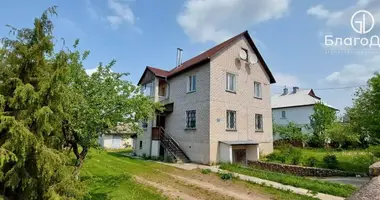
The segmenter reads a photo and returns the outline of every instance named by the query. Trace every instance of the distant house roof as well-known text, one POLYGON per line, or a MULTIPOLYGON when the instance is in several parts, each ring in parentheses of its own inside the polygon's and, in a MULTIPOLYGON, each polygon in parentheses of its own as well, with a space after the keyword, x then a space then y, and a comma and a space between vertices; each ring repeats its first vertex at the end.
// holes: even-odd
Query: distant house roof
POLYGON ((133 129, 131 124, 121 124, 117 125, 117 126, 104 134, 109 135, 132 135, 136 133, 136 131, 131 130, 133 129))
POLYGON ((305 90, 299 90, 295 92, 291 91, 289 93, 285 94, 284 93, 275 95, 271 97, 271 105, 272 109, 276 109, 294 107, 310 106, 319 103, 321 103, 333 109, 338 110, 338 109, 330 105, 329 105, 322 101, 320 97, 316 96, 313 90, 312 89, 309 89, 305 90))
POLYGON ((140 84, 147 70, 151 71, 154 74, 159 77, 168 78, 173 77, 179 74, 195 67, 202 63, 207 62, 220 51, 234 43, 238 39, 243 36, 245 37, 257 56, 264 69, 268 75, 270 79, 270 83, 276 83, 275 79, 264 60, 258 50, 248 32, 249 31, 244 32, 239 34, 222 43, 184 62, 179 66, 169 71, 164 70, 157 68, 152 67, 148 65, 138 84, 140 84))

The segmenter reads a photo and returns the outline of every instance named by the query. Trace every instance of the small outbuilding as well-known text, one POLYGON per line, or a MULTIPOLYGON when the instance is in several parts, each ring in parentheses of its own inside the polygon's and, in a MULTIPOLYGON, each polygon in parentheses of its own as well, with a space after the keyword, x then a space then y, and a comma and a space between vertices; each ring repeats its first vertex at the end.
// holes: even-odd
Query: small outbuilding
POLYGON ((108 149, 115 149, 132 148, 134 147, 133 142, 133 138, 132 140, 133 135, 135 135, 134 131, 132 131, 128 125, 118 125, 115 129, 107 133, 102 134, 99 138, 99 143, 103 148, 108 149))

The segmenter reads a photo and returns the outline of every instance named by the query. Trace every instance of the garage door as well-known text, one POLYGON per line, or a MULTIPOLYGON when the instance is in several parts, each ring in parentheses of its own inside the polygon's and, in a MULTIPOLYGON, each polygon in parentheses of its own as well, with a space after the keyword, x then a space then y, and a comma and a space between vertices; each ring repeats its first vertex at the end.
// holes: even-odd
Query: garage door
POLYGON ((113 149, 117 149, 121 148, 121 136, 115 136, 115 134, 112 138, 112 147, 113 149))

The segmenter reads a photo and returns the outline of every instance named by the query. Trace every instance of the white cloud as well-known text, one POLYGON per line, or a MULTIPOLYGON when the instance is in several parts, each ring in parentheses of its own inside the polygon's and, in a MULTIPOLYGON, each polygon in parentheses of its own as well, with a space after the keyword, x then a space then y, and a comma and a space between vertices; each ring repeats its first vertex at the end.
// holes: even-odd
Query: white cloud
POLYGON ((197 42, 204 42, 208 41, 219 42, 224 40, 239 32, 241 32, 247 29, 253 25, 274 19, 278 19, 284 16, 289 11, 289 5, 291 0, 249 0, 187 0, 184 5, 184 10, 177 16, 177 21, 187 35, 193 40, 197 42))
POLYGON ((88 76, 89 75, 90 76, 98 70, 97 66, 96 68, 89 69, 85 69, 85 70, 88 76))
POLYGON ((367 80, 373 76, 375 72, 379 72, 380 70, 380 55, 378 55, 369 58, 360 63, 356 63, 345 65, 340 71, 334 72, 329 75, 324 79, 321 81, 324 82, 336 84, 348 86, 365 84, 367 80))
POLYGON ((131 0, 108 0, 107 3, 107 8, 109 9, 105 10, 110 14, 106 15, 105 15, 98 9, 92 4, 91 0, 87 0, 85 1, 86 5, 86 11, 91 18, 95 20, 98 20, 102 22, 106 22, 110 24, 110 26, 114 29, 118 29, 122 24, 126 24, 130 26, 134 30, 139 33, 143 32, 139 29, 140 28, 134 26, 137 18, 127 2, 131 2, 131 0))
POLYGON ((350 22, 352 15, 356 12, 360 10, 366 10, 370 12, 374 15, 375 21, 375 23, 379 23, 380 25, 380 1, 376 0, 358 0, 355 4, 340 10, 329 10, 322 5, 316 5, 312 7, 307 10, 307 14, 314 16, 319 19, 324 20, 325 20, 326 24, 326 25, 330 26, 343 25, 350 26, 350 22))
POLYGON ((112 11, 113 12, 112 15, 109 15, 106 17, 109 22, 114 28, 118 28, 119 26, 120 25, 125 22, 132 25, 135 23, 135 16, 128 4, 121 0, 108 0, 108 6, 112 11))
POLYGON ((275 85, 281 86, 285 86, 289 87, 298 86, 300 85, 300 81, 299 80, 296 76, 287 74, 279 73, 275 73, 274 76, 276 80, 276 84, 275 85))

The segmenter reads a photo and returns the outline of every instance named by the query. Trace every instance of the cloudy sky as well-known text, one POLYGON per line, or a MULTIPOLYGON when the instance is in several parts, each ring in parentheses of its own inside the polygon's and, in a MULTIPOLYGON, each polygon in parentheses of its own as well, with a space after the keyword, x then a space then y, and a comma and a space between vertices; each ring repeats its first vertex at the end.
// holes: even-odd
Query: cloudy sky
POLYGON ((175 67, 176 47, 184 48, 184 60, 188 59, 238 33, 248 30, 278 82, 272 88, 273 93, 280 92, 284 86, 290 87, 311 88, 328 103, 341 109, 350 105, 355 88, 331 89, 363 85, 375 72, 380 70, 380 51, 372 51, 363 53, 349 52, 330 53, 323 44, 326 34, 342 37, 351 37, 356 36, 350 25, 351 16, 358 10, 369 10, 375 18, 375 28, 370 33, 380 35, 380 0, 228 0, 82 0, 55 0, 47 1, 4 0, 0 9, 0 25, 0 36, 7 36, 10 30, 4 26, 8 24, 18 27, 32 27, 33 18, 39 16, 48 6, 58 5, 58 17, 54 17, 56 38, 65 38, 66 45, 72 43, 76 38, 80 38, 80 49, 92 51, 85 65, 87 69, 94 69, 99 62, 108 62, 115 58, 117 62, 114 71, 131 73, 129 79, 136 84, 147 65, 168 69, 175 67))

